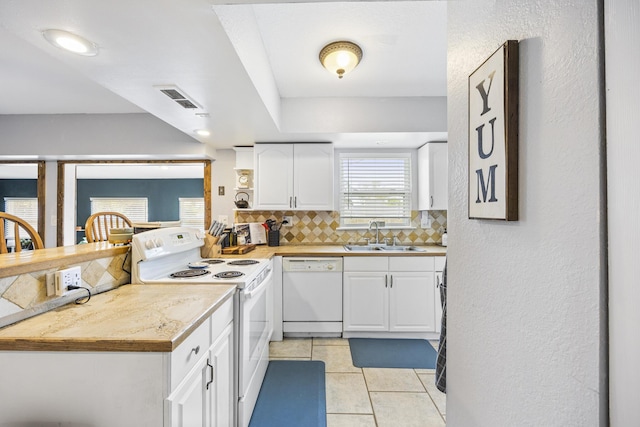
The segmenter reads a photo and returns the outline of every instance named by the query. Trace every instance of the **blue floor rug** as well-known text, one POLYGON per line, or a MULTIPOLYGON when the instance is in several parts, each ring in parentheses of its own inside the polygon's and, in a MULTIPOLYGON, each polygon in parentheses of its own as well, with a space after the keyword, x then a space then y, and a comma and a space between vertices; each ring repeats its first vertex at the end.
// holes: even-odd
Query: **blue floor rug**
POLYGON ((349 341, 353 364, 357 367, 380 368, 403 368, 426 369, 435 369, 436 364, 437 352, 427 340, 419 339, 380 339, 358 338, 350 338, 349 341))
POLYGON ((325 363, 321 361, 286 361, 270 361, 267 370, 250 423, 248 427, 326 427, 325 363))

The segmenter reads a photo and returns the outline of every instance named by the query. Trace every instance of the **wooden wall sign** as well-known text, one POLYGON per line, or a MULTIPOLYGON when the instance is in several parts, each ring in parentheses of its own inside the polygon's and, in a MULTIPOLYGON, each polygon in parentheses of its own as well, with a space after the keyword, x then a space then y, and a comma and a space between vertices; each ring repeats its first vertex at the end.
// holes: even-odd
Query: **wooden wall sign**
POLYGON ((508 40, 469 76, 468 98, 469 104, 469 128, 468 213, 470 219, 490 219, 512 221, 518 220, 518 123, 519 115, 518 106, 519 92, 518 75, 519 71, 518 50, 518 40, 508 40))

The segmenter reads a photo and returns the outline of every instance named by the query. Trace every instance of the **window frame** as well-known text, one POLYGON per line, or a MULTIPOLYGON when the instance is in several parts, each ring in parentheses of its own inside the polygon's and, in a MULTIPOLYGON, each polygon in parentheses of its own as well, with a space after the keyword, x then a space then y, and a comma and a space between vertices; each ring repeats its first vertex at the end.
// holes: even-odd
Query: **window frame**
POLYGON ((89 197, 90 201, 90 211, 91 215, 97 212, 107 211, 116 212, 120 213, 124 215, 133 223, 144 222, 148 222, 148 215, 149 211, 148 206, 148 197, 101 197, 99 196, 93 197, 89 197), (124 200, 131 201, 135 200, 140 201, 144 201, 144 219, 140 219, 135 215, 125 209, 114 208, 113 206, 107 206, 96 209, 94 209, 94 201, 98 201, 102 202, 107 201, 121 201, 124 200))
MULTIPOLYGON (((40 224, 39 217, 40 214, 39 209, 39 201, 38 197, 16 197, 8 196, 3 198, 4 208, 4 212, 18 217, 28 222, 40 235, 39 224, 40 224), (35 211, 35 215, 25 215, 22 211, 18 212, 8 208, 8 203, 19 201, 27 201, 34 205, 30 209, 35 211)), ((9 240, 13 239, 15 242, 15 236, 13 235, 14 229, 13 227, 6 227, 5 223, 5 239, 9 240)), ((19 239, 31 239, 30 235, 22 227, 19 231, 20 234, 19 239)))
POLYGON ((204 210, 205 204, 205 197, 178 197, 179 213, 179 220, 181 221, 181 225, 183 226, 195 228, 205 230, 205 214, 204 210), (202 224, 197 227, 192 226, 194 225, 185 224, 183 218, 183 206, 182 202, 187 201, 191 202, 197 200, 199 204, 202 203, 202 224))
POLYGON ((414 189, 416 185, 416 157, 413 151, 408 150, 406 151, 381 152, 359 151, 342 151, 337 153, 336 170, 337 170, 336 183, 336 205, 340 218, 339 229, 368 229, 371 221, 385 221, 384 228, 391 229, 409 229, 414 228, 412 225, 412 209, 415 203, 414 189), (343 158, 380 159, 407 159, 405 174, 408 181, 406 181, 407 188, 405 192, 404 191, 406 215, 402 217, 402 221, 393 222, 389 222, 388 217, 368 217, 357 223, 348 223, 349 216, 344 217, 343 202, 344 198, 343 183, 343 158))

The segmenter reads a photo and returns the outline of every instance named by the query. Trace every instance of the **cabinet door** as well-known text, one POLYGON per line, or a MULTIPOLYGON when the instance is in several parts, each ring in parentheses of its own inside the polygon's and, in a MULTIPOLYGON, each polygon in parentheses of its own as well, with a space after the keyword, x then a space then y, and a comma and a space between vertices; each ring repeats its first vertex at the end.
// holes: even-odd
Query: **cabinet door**
POLYGON ((343 327, 344 331, 387 331, 389 323, 388 308, 388 274, 372 272, 345 272, 343 276, 344 280, 344 305, 343 327))
POLYGON ((419 210, 447 210, 448 206, 448 163, 447 144, 441 142, 437 143, 429 143, 425 145, 418 150, 418 181, 419 195, 418 204, 419 210))
POLYGON ((224 330, 216 341, 211 347, 209 357, 210 363, 213 367, 213 376, 207 379, 208 392, 209 412, 210 416, 208 426, 215 427, 227 427, 233 425, 233 374, 234 370, 233 361, 233 324, 229 324, 224 330))
POLYGON ((254 148, 254 165, 255 181, 254 186, 255 190, 254 197, 254 209, 262 209, 289 210, 293 208, 293 144, 256 144, 254 148))
POLYGON ((166 399, 169 404, 171 427, 207 427, 207 411, 206 378, 211 375, 207 363, 209 358, 205 356, 200 359, 196 365, 174 392, 166 399))
POLYGON ((440 286, 442 283, 442 272, 436 272, 435 275, 434 298, 435 304, 434 302, 435 312, 435 332, 439 333, 441 332, 442 312, 443 312, 442 307, 440 292, 440 286))
POLYGON ((409 331, 431 332, 435 331, 434 296, 434 272, 391 272, 389 284, 389 331, 409 331))
POLYGON ((334 163, 333 146, 329 144, 294 144, 294 208, 300 210, 333 210, 334 190, 333 186, 334 178, 334 163))

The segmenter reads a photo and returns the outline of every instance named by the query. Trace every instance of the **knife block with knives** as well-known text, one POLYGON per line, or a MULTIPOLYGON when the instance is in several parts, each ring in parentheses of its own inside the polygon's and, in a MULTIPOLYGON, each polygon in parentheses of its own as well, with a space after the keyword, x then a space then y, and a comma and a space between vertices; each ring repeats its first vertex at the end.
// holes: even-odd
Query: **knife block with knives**
POLYGON ((207 232, 204 235, 204 244, 201 248, 201 256, 204 258, 210 258, 219 257, 221 253, 221 245, 219 244, 220 238, 225 228, 225 224, 217 221, 213 221, 207 232))
POLYGON ((201 256, 204 258, 212 258, 219 257, 221 253, 221 247, 218 243, 220 238, 216 236, 215 237, 205 233, 204 238, 204 245, 200 248, 201 256))

